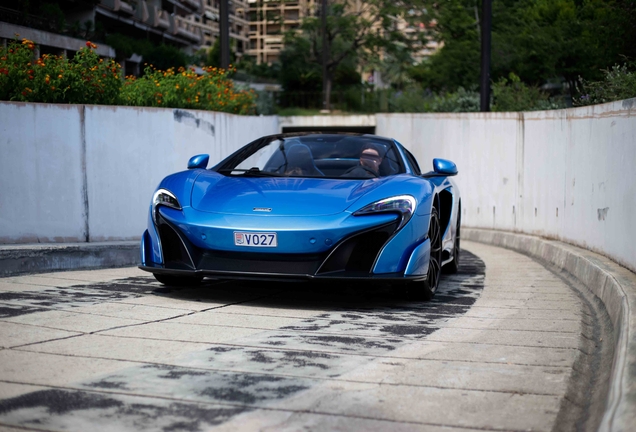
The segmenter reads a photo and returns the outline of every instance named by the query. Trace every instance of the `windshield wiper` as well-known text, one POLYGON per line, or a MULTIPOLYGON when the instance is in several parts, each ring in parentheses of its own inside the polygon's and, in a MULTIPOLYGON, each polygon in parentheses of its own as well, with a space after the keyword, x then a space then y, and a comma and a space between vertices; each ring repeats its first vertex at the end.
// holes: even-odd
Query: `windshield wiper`
POLYGON ((282 175, 272 172, 262 171, 257 167, 253 167, 249 169, 222 169, 217 171, 220 173, 228 173, 230 174, 235 172, 239 172, 243 173, 243 176, 250 176, 277 177, 281 177, 282 175))

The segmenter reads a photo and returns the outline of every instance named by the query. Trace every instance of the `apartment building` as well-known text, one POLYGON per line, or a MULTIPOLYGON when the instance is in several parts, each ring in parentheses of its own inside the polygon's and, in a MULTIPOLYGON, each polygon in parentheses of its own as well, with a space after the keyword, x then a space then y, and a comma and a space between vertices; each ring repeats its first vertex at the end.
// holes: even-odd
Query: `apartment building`
POLYGON ((249 46, 246 53, 255 58, 257 64, 266 63, 270 64, 278 60, 279 54, 283 47, 283 36, 286 31, 297 29, 300 25, 302 19, 316 12, 316 6, 319 1, 313 0, 248 0, 249 8, 249 46))
MULTIPOLYGON (((229 30, 232 49, 239 58, 244 55, 249 43, 248 30, 249 26, 248 17, 248 4, 246 0, 229 0, 229 30)), ((202 35, 202 40, 200 48, 210 49, 213 46, 220 33, 219 21, 220 21, 220 0, 202 0, 203 8, 203 13, 199 16, 194 14, 190 16, 189 21, 195 26, 199 28, 202 35)))
MULTIPOLYGON (((433 30, 435 25, 434 22, 429 25, 429 29, 421 22, 415 25, 410 23, 404 19, 399 19, 396 24, 396 28, 412 40, 416 40, 419 35, 423 33, 429 33, 426 31, 432 28, 433 30)), ((425 58, 431 55, 441 48, 440 43, 430 39, 425 42, 416 44, 417 51, 413 55, 413 59, 415 63, 420 63, 425 58)), ((410 11, 410 14, 415 15, 422 13, 420 12, 410 11)))
MULTIPOLYGON (((178 47, 188 54, 192 54, 201 49, 209 49, 219 36, 219 0, 101 0, 97 3, 90 0, 76 0, 72 2, 59 2, 60 9, 67 23, 73 25, 84 35, 94 34, 96 30, 104 34, 118 33, 135 39, 146 39, 158 44, 165 43, 178 47)), ((60 28, 53 18, 29 14, 12 8, 12 6, 0 6, 0 38, 5 43, 17 34, 36 42, 42 53, 62 54, 70 57, 85 44, 86 37, 70 34, 69 28, 60 28)), ((249 44, 247 13, 249 4, 244 0, 230 0, 230 38, 235 40, 232 47, 240 58, 249 44)), ((139 65, 143 60, 140 56, 134 55, 122 62, 129 73, 139 72, 139 65)), ((100 42, 98 52, 103 57, 116 57, 117 53, 112 48, 100 42)))
MULTIPOLYGON (((318 14, 321 0, 248 0, 249 8, 249 46, 245 52, 255 58, 257 64, 266 63, 270 64, 278 60, 279 55, 284 46, 283 41, 284 32, 298 28, 303 18, 309 16, 318 14)), ((412 25, 400 17, 395 24, 397 29, 414 38, 417 33, 426 31, 423 25, 412 25)), ((419 63, 422 59, 429 56, 439 48, 436 42, 428 42, 421 45, 414 56, 414 61, 419 63)), ((364 1, 358 0, 348 3, 352 13, 358 13, 364 10, 364 1)), ((422 12, 409 11, 409 13, 417 14, 422 12)))

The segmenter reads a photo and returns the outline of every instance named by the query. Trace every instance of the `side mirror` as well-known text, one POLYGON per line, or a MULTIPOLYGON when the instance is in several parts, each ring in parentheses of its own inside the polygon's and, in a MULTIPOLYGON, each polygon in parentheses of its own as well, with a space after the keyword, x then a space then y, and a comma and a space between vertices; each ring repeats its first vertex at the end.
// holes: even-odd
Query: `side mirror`
POLYGON ((188 169, 195 169, 199 168, 203 169, 207 168, 207 167, 209 160, 209 155, 207 154, 202 154, 191 157, 190 159, 187 166, 188 169))
POLYGON ((433 167, 435 173, 447 176, 453 176, 459 174, 457 169, 456 164, 449 160, 437 158, 433 159, 433 167))

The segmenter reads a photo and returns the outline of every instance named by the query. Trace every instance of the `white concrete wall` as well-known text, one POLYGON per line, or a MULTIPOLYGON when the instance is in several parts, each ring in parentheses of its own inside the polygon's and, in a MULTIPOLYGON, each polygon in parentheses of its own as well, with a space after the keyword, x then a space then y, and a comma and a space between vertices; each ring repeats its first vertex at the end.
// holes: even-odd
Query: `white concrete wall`
POLYGON ((101 241, 139 238, 145 228, 148 207, 152 193, 162 178, 169 174, 186 169, 189 158, 196 154, 209 153, 211 166, 249 142, 263 135, 277 133, 278 123, 276 117, 246 117, 206 111, 190 111, 155 108, 119 108, 96 106, 86 106, 87 171, 88 175, 89 231, 91 241, 101 241))
POLYGON ((82 154, 83 148, 80 130, 81 107, 68 105, 59 106, 55 109, 48 109, 38 104, 14 103, 0 103, 0 243, 16 243, 59 242, 84 240, 86 227, 84 215, 82 154))
POLYGON ((251 117, 204 111, 125 107, 30 104, 0 102, 0 243, 92 241, 139 239, 146 225, 147 211, 153 190, 162 178, 171 173, 186 169, 188 159, 195 154, 210 153, 210 167, 245 144, 263 135, 278 133, 278 119, 274 117, 251 117))
POLYGON ((190 155, 209 152, 212 164, 257 137, 278 132, 282 126, 376 126, 376 134, 396 138, 413 152, 425 170, 431 169, 432 157, 449 158, 458 164, 460 174, 456 178, 463 196, 463 221, 466 226, 507 230, 555 238, 595 250, 636 271, 636 231, 632 222, 636 213, 636 99, 567 110, 521 113, 423 114, 379 114, 375 116, 324 116, 284 118, 239 116, 204 111, 96 106, 75 106, 0 102, 0 243, 124 240, 138 238, 146 225, 146 213, 152 191, 165 175, 185 168, 190 155))
POLYGON ((607 104, 564 110, 520 113, 428 114, 378 114, 376 130, 377 135, 394 137, 413 152, 425 170, 430 170, 433 157, 449 158, 458 164, 459 171, 456 180, 462 192, 463 222, 466 226, 515 231, 562 240, 599 252, 636 271, 636 127, 636 98, 607 104))

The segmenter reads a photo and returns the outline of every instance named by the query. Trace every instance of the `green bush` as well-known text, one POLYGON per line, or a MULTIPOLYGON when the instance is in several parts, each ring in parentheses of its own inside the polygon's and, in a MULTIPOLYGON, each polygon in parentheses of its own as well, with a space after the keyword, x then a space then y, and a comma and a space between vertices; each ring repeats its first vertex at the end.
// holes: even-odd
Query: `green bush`
POLYGON ((419 88, 409 88, 404 91, 394 93, 389 102, 389 112, 406 113, 431 112, 431 103, 432 97, 419 88))
POLYGON ((15 40, 6 48, 0 49, 0 100, 6 100, 32 102, 63 103, 117 104, 122 81, 120 73, 120 65, 112 60, 103 61, 93 50, 96 46, 89 41, 76 54, 72 60, 59 56, 44 55, 34 60, 33 52, 36 45, 31 41, 23 38, 22 42, 15 40))
POLYGON ((273 115, 276 113, 276 109, 274 97, 272 93, 267 91, 255 91, 256 99, 256 114, 269 115, 273 115))
POLYGON ((105 42, 116 50, 117 56, 120 60, 130 57, 134 53, 141 55, 146 63, 152 64, 159 69, 167 69, 172 67, 176 68, 188 65, 188 56, 174 46, 163 44, 163 43, 156 45, 147 40, 140 40, 131 38, 121 34, 116 33, 106 36, 105 42))
POLYGON ((522 82, 518 76, 513 73, 509 73, 509 79, 503 78, 493 84, 492 88, 493 96, 493 100, 492 111, 504 111, 511 112, 554 109, 565 108, 565 104, 561 101, 556 99, 551 99, 549 95, 536 87, 529 86, 522 82))
POLYGON ((417 113, 422 112, 474 112, 479 111, 479 94, 474 91, 467 90, 461 87, 456 91, 437 95, 424 91, 419 88, 414 87, 401 92, 394 93, 389 102, 389 112, 417 113))
POLYGON ((611 69, 603 71, 604 77, 603 81, 582 81, 582 88, 580 96, 574 99, 574 105, 587 105, 603 103, 636 97, 636 73, 630 71, 628 65, 614 65, 611 69))
POLYGON ((232 82, 227 76, 232 71, 211 67, 205 68, 206 75, 199 75, 194 72, 194 68, 186 69, 182 67, 176 70, 171 68, 164 71, 147 66, 144 74, 141 78, 127 77, 121 91, 121 100, 124 105, 137 106, 147 106, 210 110, 227 112, 239 114, 255 114, 254 93, 251 91, 236 91, 232 82))
POLYGON ((205 75, 197 75, 193 69, 169 69, 164 71, 148 66, 141 78, 130 77, 122 78, 120 65, 113 60, 101 60, 94 50, 97 46, 89 41, 71 60, 58 56, 45 55, 34 60, 35 43, 24 38, 22 42, 15 40, 6 48, 0 49, 0 100, 53 103, 100 104, 167 107, 212 110, 240 114, 251 114, 255 113, 254 92, 236 90, 228 76, 232 71, 215 68, 205 68, 205 75))
POLYGON ((476 91, 472 90, 468 90, 460 86, 457 91, 435 96, 430 105, 430 112, 478 112, 480 109, 480 94, 476 91))

